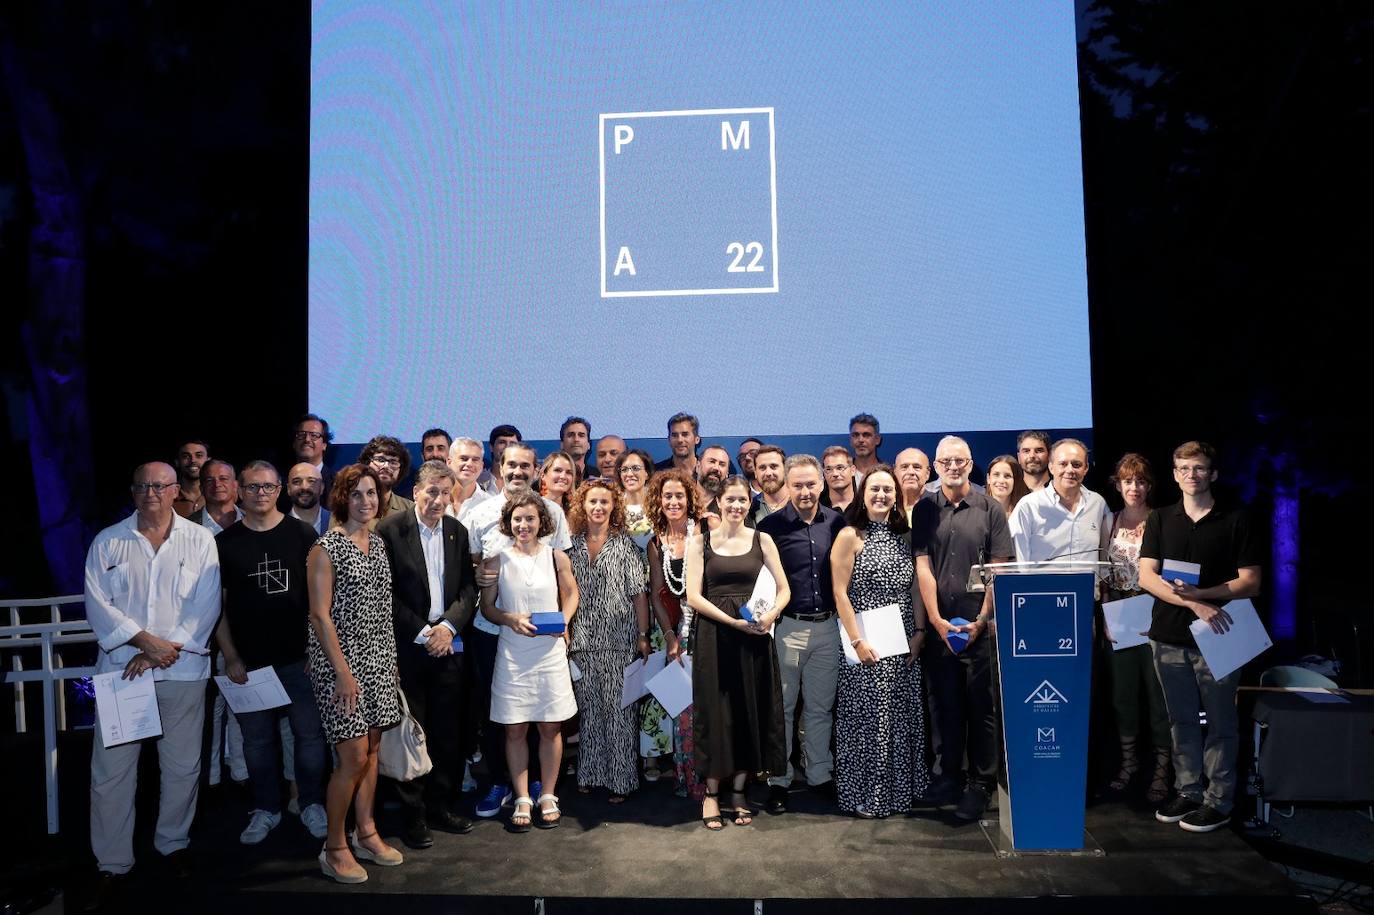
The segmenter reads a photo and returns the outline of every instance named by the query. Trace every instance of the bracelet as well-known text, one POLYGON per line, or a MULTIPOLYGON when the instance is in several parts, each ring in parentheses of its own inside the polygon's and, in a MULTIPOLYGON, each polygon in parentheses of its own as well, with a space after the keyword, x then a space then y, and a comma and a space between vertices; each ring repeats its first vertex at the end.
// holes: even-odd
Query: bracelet
POLYGON ((861 637, 851 640, 851 647, 857 647, 858 644, 865 640, 861 637))

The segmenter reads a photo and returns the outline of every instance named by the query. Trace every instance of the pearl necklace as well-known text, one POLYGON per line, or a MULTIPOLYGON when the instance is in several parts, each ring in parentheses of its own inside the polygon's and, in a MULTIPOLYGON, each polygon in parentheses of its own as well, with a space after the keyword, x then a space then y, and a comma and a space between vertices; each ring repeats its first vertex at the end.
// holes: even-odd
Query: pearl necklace
MULTIPOLYGON (((665 582, 670 592, 676 596, 681 597, 685 594, 685 566, 683 576, 679 577, 673 575, 671 568, 671 546, 665 533, 662 551, 662 566, 665 582)), ((686 525, 686 531, 684 542, 692 537, 694 529, 694 523, 690 518, 686 525)))

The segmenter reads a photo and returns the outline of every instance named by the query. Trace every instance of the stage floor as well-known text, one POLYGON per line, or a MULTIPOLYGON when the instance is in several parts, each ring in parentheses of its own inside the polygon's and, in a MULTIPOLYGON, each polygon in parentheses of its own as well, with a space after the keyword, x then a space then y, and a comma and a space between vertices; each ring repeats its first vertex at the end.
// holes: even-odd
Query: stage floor
POLYGON ((322 877, 313 859, 319 848, 294 818, 288 818, 260 848, 243 848, 235 841, 243 816, 203 825, 197 843, 207 883, 236 894, 249 909, 285 907, 318 895, 351 895, 428 911, 467 896, 465 908, 484 900, 507 912, 518 899, 569 903, 645 900, 767 900, 772 911, 782 902, 835 905, 873 900, 980 900, 1000 908, 1014 900, 1085 897, 1120 908, 1160 909, 1187 910, 1189 899, 1214 912, 1218 897, 1264 897, 1274 910, 1311 911, 1285 878, 1230 830, 1201 836, 1155 822, 1149 812, 1120 803, 1090 807, 1087 827, 1105 855, 997 857, 979 824, 961 824, 940 812, 870 821, 834 814, 824 801, 806 792, 793 792, 793 810, 783 816, 758 815, 752 827, 727 826, 717 835, 700 827, 698 806, 673 797, 669 783, 642 789, 621 807, 607 805, 604 793, 564 792, 565 822, 557 829, 510 835, 503 819, 483 821, 466 837, 436 832, 432 849, 405 850, 406 864, 395 868, 368 867, 370 880, 361 887, 340 887, 322 877))

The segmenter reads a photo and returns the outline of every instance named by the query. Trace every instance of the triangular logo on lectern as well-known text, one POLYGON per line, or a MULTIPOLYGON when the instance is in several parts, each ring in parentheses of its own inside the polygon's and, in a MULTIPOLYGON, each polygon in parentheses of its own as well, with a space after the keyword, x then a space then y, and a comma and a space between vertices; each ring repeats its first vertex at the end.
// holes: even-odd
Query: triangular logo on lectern
POLYGON ((1023 700, 1023 704, 1032 703, 1038 705, 1068 703, 1067 699, 1049 680, 1044 680, 1023 700))

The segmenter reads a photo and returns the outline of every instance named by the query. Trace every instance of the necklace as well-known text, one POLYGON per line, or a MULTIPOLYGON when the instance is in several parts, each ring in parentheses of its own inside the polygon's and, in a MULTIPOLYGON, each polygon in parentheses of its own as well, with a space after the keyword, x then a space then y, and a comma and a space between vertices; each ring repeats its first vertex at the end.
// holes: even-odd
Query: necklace
MULTIPOLYGON (((685 595, 685 563, 683 576, 675 576, 671 569, 671 543, 667 535, 665 535, 662 552, 662 565, 665 582, 670 592, 679 597, 685 595)), ((684 541, 691 538, 694 528, 694 522, 688 519, 684 541)))
POLYGON ((539 554, 531 555, 525 554, 517 547, 508 551, 516 570, 520 574, 526 588, 533 588, 535 584, 536 573, 539 554))

